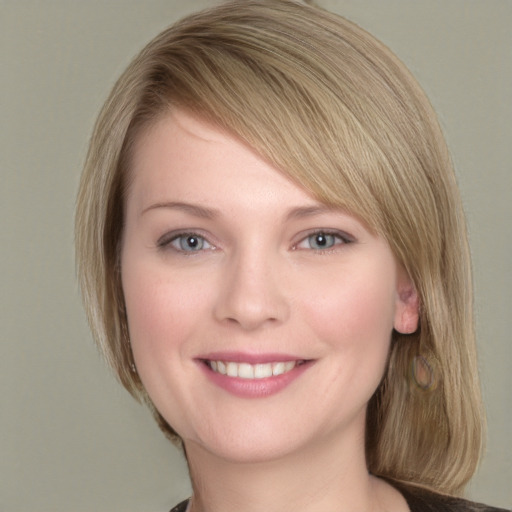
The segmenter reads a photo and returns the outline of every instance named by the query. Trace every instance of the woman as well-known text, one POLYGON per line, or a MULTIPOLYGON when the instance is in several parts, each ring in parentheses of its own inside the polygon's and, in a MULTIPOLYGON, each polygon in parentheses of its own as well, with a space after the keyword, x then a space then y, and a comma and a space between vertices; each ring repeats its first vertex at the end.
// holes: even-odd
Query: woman
POLYGON ((317 510, 350 511, 493 510, 456 498, 474 472, 481 448, 482 416, 472 324, 470 267, 464 218, 447 147, 427 98, 406 69, 388 49, 354 24, 317 8, 285 0, 231 2, 185 19, 153 39, 122 75, 106 103, 94 131, 79 192, 76 226, 79 275, 92 330, 110 365, 128 391, 148 404, 163 431, 185 449, 194 491, 191 501, 176 506, 176 511, 317 510))

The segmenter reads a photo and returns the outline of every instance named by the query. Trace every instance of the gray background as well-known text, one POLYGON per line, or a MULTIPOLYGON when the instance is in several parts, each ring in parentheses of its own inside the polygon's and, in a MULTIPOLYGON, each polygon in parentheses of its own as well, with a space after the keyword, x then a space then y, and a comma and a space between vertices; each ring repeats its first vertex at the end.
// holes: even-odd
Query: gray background
MULTIPOLYGON (((207 0, 0 0, 0 212, 1 216, 0 375, 0 511, 164 511, 190 492, 182 456, 165 440, 144 409, 132 401, 107 372, 92 344, 81 307, 74 275, 73 250, 73 209, 79 175, 93 121, 115 78, 144 43, 178 17, 214 2, 207 0)), ((511 181, 512 2, 505 0, 319 0, 322 5, 347 16, 387 43, 409 66, 425 88, 439 114, 453 154, 469 219, 477 294, 476 307, 482 379, 489 420, 489 439, 486 456, 469 492, 472 498, 507 507, 512 506, 511 383, 511 337, 510 332, 512 276, 511 181)))

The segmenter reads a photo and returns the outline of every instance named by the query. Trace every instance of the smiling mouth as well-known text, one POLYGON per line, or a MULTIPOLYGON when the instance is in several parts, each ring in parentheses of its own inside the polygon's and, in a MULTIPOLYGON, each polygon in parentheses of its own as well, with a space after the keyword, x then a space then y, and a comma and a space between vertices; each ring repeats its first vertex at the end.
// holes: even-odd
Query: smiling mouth
POLYGON ((282 375, 291 371, 296 367, 305 364, 307 360, 298 360, 279 362, 251 364, 249 363, 241 363, 229 361, 211 360, 204 360, 204 363, 214 372, 229 377, 247 379, 263 379, 282 375))

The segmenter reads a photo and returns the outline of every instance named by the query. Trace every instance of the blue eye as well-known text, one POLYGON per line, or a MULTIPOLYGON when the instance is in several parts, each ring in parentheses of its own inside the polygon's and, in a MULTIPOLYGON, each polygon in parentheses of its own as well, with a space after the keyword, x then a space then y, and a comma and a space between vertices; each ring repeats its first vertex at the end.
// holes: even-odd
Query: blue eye
POLYGON ((296 247, 300 249, 311 249, 317 251, 327 250, 342 244, 348 243, 351 241, 346 237, 341 234, 322 231, 318 231, 304 238, 296 247))
POLYGON ((213 246, 203 237, 194 233, 182 233, 174 236, 169 240, 164 239, 159 241, 158 244, 161 247, 169 246, 179 252, 188 252, 186 253, 199 252, 213 248, 213 246))
POLYGON ((326 233, 317 233, 310 235, 307 239, 309 244, 312 249, 317 250, 327 249, 333 247, 336 242, 336 238, 334 235, 326 233))

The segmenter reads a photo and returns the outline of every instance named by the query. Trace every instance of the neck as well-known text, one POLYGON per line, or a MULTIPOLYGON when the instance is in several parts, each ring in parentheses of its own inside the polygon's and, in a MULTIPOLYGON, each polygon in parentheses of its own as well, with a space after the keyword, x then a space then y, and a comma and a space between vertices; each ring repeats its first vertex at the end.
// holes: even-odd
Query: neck
POLYGON ((408 511, 404 500, 398 492, 382 481, 368 474, 366 467, 364 451, 364 440, 360 439, 358 443, 336 444, 325 442, 320 447, 318 443, 308 449, 274 460, 259 462, 235 462, 216 456, 195 443, 187 443, 187 452, 194 493, 190 512, 225 512, 229 511, 246 512, 280 512, 292 510, 296 512, 323 512, 327 510, 339 512, 374 512, 388 509, 398 511, 408 511))

